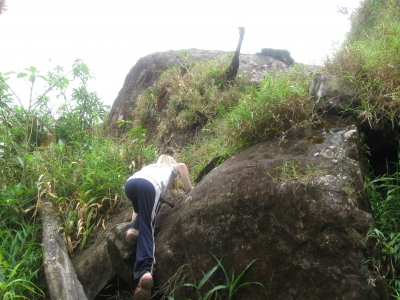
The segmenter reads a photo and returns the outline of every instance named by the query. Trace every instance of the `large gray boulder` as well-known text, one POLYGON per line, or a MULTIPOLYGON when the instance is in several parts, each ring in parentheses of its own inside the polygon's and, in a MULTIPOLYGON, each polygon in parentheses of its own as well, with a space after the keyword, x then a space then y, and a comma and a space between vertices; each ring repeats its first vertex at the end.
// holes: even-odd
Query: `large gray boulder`
POLYGON ((343 79, 337 75, 331 74, 326 72, 322 72, 315 75, 311 84, 310 89, 310 95, 314 98, 315 102, 315 111, 320 112, 327 112, 330 114, 340 114, 345 113, 347 109, 353 108, 359 104, 359 100, 356 100, 356 95, 353 89, 349 85, 345 83, 343 79))
POLYGON ((294 64, 295 61, 294 60, 291 56, 289 51, 284 49, 276 49, 268 48, 264 48, 261 50, 261 54, 265 56, 270 56, 286 64, 286 65, 290 65, 294 64))
POLYGON ((125 239, 125 233, 130 227, 131 222, 124 223, 118 224, 111 228, 110 232, 107 235, 107 249, 108 255, 107 259, 110 261, 113 268, 118 276, 128 283, 133 279, 133 270, 135 261, 136 253, 136 246, 128 243, 125 239))
MULTIPOLYGON (((163 222, 156 240, 157 281, 160 286, 167 284, 181 266, 189 263, 191 271, 187 268, 176 284, 193 282, 192 271, 198 283, 203 276, 201 270, 206 272, 216 265, 213 255, 223 260, 225 268, 229 273, 234 269, 236 276, 254 259, 258 259, 244 276, 242 282, 251 281, 261 282, 267 290, 269 299, 387 299, 385 283, 367 263, 370 256, 375 255, 364 237, 373 223, 363 184, 363 167, 360 161, 361 154, 358 129, 354 124, 332 119, 329 129, 312 126, 300 127, 290 133, 284 141, 272 141, 259 144, 243 151, 210 172, 187 197, 178 202, 163 222)), ((266 299, 263 289, 254 285, 238 290, 237 299, 266 299)), ((184 287, 175 291, 175 299, 188 299, 193 296, 193 290, 184 287)), ((210 280, 216 285, 220 284, 223 277, 221 271, 210 280)))

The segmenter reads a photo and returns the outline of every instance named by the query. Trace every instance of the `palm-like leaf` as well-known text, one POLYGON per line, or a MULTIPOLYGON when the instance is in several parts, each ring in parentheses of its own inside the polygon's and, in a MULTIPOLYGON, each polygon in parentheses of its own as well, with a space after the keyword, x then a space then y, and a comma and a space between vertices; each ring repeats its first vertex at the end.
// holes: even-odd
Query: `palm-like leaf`
POLYGON ((225 285, 222 286, 224 287, 219 287, 221 288, 225 287, 229 292, 228 299, 230 300, 239 288, 249 285, 253 285, 254 284, 259 285, 264 288, 265 292, 265 288, 263 284, 259 282, 246 282, 241 284, 237 287, 236 287, 244 274, 256 260, 251 261, 246 267, 238 276, 236 279, 233 270, 232 273, 231 280, 222 264, 222 259, 220 260, 218 259, 213 255, 218 264, 218 265, 222 270, 224 272, 225 278, 225 285))

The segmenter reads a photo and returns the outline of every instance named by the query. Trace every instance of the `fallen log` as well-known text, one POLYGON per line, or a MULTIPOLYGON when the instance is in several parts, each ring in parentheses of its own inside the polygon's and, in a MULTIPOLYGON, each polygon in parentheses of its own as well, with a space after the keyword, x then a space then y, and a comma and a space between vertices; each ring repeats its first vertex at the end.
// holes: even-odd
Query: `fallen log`
POLYGON ((67 252, 67 249, 64 241, 59 233, 59 228, 61 223, 60 218, 55 214, 52 202, 44 202, 40 207, 40 212, 42 220, 42 228, 44 270, 50 299, 55 300, 63 299, 64 300, 87 300, 87 299, 82 286, 78 279, 67 252))

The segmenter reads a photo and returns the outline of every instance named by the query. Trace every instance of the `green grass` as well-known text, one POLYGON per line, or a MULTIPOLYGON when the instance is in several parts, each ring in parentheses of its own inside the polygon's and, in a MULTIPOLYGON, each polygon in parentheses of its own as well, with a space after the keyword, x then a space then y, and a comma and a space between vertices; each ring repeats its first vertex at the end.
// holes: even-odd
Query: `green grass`
POLYGON ((311 76, 305 72, 306 71, 298 66, 285 73, 276 75, 267 75, 258 88, 251 88, 234 109, 227 115, 226 120, 228 130, 234 137, 233 143, 242 146, 246 146, 265 141, 274 137, 281 137, 284 133, 295 125, 310 120, 313 106, 312 102, 309 98, 308 91, 311 80, 311 76))
POLYGON ((194 181, 196 178, 211 161, 218 157, 220 158, 216 163, 215 167, 224 162, 228 158, 235 154, 238 150, 234 147, 228 144, 227 135, 226 138, 221 137, 207 138, 201 141, 196 143, 190 144, 184 147, 181 152, 177 154, 178 161, 184 161, 190 170, 191 177, 194 181))
POLYGON ((375 224, 370 230, 367 236, 369 240, 375 240, 380 245, 382 253, 383 265, 375 264, 374 266, 388 281, 388 286, 393 299, 399 299, 400 295, 400 160, 396 165, 397 171, 386 174, 377 178, 371 177, 367 178, 367 190, 370 203, 375 224))
POLYGON ((204 126, 209 120, 214 119, 223 112, 237 104, 246 88, 244 82, 237 80, 234 85, 227 85, 225 78, 225 70, 228 64, 228 60, 224 57, 214 61, 210 60, 205 62, 199 63, 189 64, 185 66, 173 67, 162 74, 160 79, 154 85, 139 96, 134 114, 137 124, 145 127, 149 119, 154 118, 160 123, 158 130, 160 136, 166 136, 178 130, 186 130, 194 126, 204 126))
POLYGON ((326 61, 326 67, 328 71, 341 75, 353 87, 362 104, 354 110, 359 117, 360 122, 367 121, 372 126, 380 126, 385 123, 394 127, 399 120, 400 104, 400 57, 397 53, 400 53, 400 7, 395 1, 377 0, 365 0, 352 18, 352 26, 346 40, 338 51, 326 61))
MULTIPOLYGON (((240 289, 250 285, 257 285, 263 288, 266 295, 267 293, 263 284, 259 282, 241 282, 242 277, 256 260, 251 261, 242 272, 235 277, 235 273, 233 269, 231 274, 229 274, 222 264, 222 259, 220 260, 213 255, 214 259, 217 261, 217 265, 212 268, 206 273, 202 272, 203 276, 201 280, 197 281, 193 273, 193 270, 190 270, 193 279, 193 283, 185 283, 181 285, 176 287, 171 291, 170 290, 169 295, 165 296, 167 300, 174 300, 174 294, 176 290, 181 288, 186 287, 194 289, 195 293, 196 299, 201 300, 216 299, 225 299, 232 300, 237 291, 240 289), (219 269, 223 271, 224 277, 222 285, 217 278, 213 277, 214 273, 219 269), (227 292, 227 296, 223 298, 220 292, 226 290, 227 292)), ((182 272, 180 269, 178 272, 182 272)))
POLYGON ((1 242, 0 249, 0 298, 3 299, 36 299, 44 296, 43 290, 35 283, 41 282, 40 278, 42 271, 41 246, 38 242, 40 233, 40 226, 34 223, 15 223, 12 229, 2 226, 0 230, 0 238, 1 242))

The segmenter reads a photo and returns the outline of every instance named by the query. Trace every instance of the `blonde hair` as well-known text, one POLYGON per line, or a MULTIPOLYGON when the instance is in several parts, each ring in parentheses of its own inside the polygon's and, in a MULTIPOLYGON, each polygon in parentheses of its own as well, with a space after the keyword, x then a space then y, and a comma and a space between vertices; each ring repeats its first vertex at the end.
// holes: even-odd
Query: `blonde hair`
POLYGON ((174 165, 172 164, 177 164, 177 163, 174 158, 168 155, 163 154, 161 155, 160 155, 156 162, 156 166, 159 167, 168 167, 174 165))
MULTIPOLYGON (((172 165, 177 164, 177 163, 174 158, 168 155, 163 154, 159 156, 155 164, 150 165, 150 166, 159 167, 172 167, 172 165)), ((172 189, 176 192, 178 191, 178 184, 179 186, 178 178, 177 178, 171 183, 172 184, 168 187, 172 189)))

